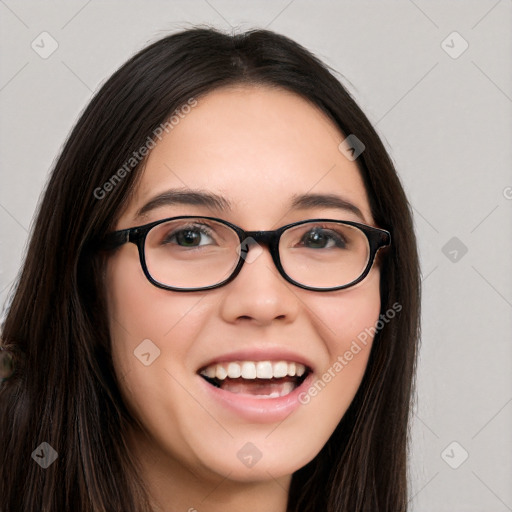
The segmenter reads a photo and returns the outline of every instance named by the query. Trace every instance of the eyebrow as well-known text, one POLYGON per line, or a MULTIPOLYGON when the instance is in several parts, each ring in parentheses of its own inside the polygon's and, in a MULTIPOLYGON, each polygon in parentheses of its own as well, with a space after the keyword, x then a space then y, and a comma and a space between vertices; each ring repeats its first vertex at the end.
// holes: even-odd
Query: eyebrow
POLYGON ((232 209, 230 202, 221 196, 208 192, 197 190, 169 190, 154 197, 137 211, 135 215, 135 219, 146 217, 150 211, 163 206, 178 204, 198 206, 202 206, 214 210, 225 212, 232 209))
MULTIPOLYGON (((210 192, 198 190, 169 190, 152 198, 136 212, 135 219, 137 220, 148 216, 149 212, 160 207, 178 204, 186 205, 199 206, 225 213, 232 210, 232 204, 228 200, 221 196, 210 192)), ((352 213, 359 217, 363 222, 366 222, 361 210, 355 205, 343 197, 333 194, 308 194, 296 195, 292 196, 291 209, 310 209, 319 207, 324 208, 344 210, 352 213)))
POLYGON ((343 197, 333 194, 303 194, 293 196, 292 205, 292 209, 308 209, 317 207, 333 209, 339 209, 353 213, 357 216, 364 222, 367 222, 361 210, 355 205, 343 197))

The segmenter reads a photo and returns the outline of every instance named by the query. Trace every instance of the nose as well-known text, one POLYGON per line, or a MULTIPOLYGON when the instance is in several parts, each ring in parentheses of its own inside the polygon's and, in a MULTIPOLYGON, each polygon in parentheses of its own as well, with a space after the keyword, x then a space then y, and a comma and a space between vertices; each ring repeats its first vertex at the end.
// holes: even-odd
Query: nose
POLYGON ((263 245, 251 245, 246 253, 244 265, 235 279, 219 290, 223 290, 223 296, 220 307, 220 313, 223 319, 230 323, 236 323, 245 320, 260 325, 269 325, 275 320, 285 323, 291 323, 296 319, 300 308, 300 302, 297 291, 279 273, 274 263, 268 247, 263 245))

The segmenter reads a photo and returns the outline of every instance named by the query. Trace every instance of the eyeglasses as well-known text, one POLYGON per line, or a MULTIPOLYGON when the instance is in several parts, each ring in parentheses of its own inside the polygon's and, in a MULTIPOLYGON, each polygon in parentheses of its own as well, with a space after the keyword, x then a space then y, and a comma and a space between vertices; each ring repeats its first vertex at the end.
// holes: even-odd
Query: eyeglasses
POLYGON ((231 282, 239 273, 245 261, 251 263, 261 250, 259 244, 266 245, 281 276, 290 283, 304 289, 316 291, 329 291, 345 289, 360 282, 368 275, 379 249, 391 244, 391 236, 388 231, 355 222, 326 219, 310 219, 289 224, 272 231, 245 231, 239 227, 224 220, 212 217, 182 216, 159 220, 145 225, 113 232, 106 235, 101 244, 101 249, 112 250, 128 242, 137 244, 140 261, 145 276, 156 287, 174 291, 197 291, 217 288, 231 282))

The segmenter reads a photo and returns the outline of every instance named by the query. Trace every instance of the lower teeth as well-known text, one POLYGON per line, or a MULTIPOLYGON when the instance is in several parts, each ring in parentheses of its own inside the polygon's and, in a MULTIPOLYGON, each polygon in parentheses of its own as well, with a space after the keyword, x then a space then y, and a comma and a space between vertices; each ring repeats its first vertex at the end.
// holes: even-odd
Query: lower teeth
POLYGON ((216 387, 235 394, 240 394, 249 395, 254 398, 265 399, 282 397, 287 395, 293 391, 301 383, 303 379, 290 378, 274 379, 269 380, 263 379, 248 380, 244 379, 224 379, 226 380, 211 379, 203 377, 209 382, 216 387))

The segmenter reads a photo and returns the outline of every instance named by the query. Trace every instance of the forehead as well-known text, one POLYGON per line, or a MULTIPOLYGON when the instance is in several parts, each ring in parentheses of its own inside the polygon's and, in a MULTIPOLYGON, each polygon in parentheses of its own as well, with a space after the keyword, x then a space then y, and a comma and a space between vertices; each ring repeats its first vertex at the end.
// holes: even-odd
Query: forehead
POLYGON ((366 192, 357 165, 344 157, 337 147, 345 137, 331 120, 315 106, 299 95, 280 89, 263 86, 246 85, 218 89, 198 99, 198 103, 159 141, 149 155, 140 181, 125 215, 134 219, 136 213, 149 199, 170 189, 209 191, 226 198, 233 207, 233 215, 252 223, 256 214, 262 222, 275 220, 289 204, 292 197, 305 194, 339 194, 357 205, 369 223, 371 219, 366 192))

